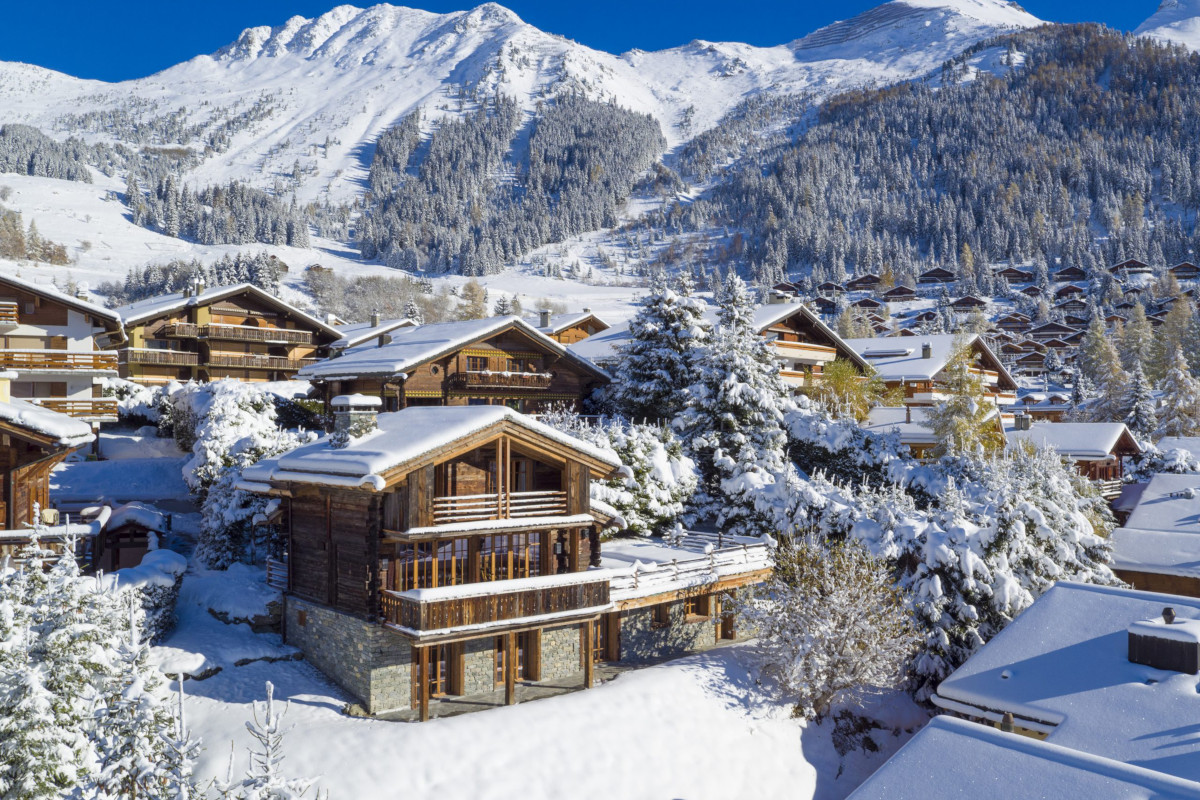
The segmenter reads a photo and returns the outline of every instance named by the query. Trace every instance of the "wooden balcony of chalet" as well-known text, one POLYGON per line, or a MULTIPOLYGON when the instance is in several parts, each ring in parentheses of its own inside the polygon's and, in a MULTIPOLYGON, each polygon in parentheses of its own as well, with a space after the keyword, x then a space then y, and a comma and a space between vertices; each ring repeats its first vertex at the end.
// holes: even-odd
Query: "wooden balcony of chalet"
POLYGON ((498 632, 530 622, 564 621, 591 617, 612 609, 609 594, 611 576, 606 572, 581 572, 502 581, 495 581, 398 592, 387 590, 381 592, 381 618, 384 625, 421 642, 440 640, 486 629, 498 632))
POLYGON ((59 398, 31 398, 30 402, 42 407, 77 418, 115 421, 118 417, 118 405, 116 399, 99 398, 65 399, 59 398))
POLYGON ((451 388, 458 389, 516 389, 545 390, 550 388, 552 377, 549 373, 531 372, 504 372, 483 370, 485 371, 459 371, 448 375, 448 382, 451 388))
POLYGON ((0 328, 16 327, 19 323, 19 303, 12 301, 2 301, 0 304, 0 328))
POLYGON ((52 350, 45 350, 0 350, 0 369, 8 370, 54 372, 96 371, 117 371, 117 354, 112 352, 52 350))
POLYGON ((525 491, 443 497, 434 497, 432 501, 434 525, 446 525, 493 520, 556 516, 565 515, 567 511, 567 493, 563 491, 525 491))
POLYGON ((832 347, 805 342, 783 340, 779 338, 772 340, 771 344, 778 355, 789 358, 802 360, 807 362, 820 363, 832 362, 837 356, 836 348, 832 347))
POLYGON ((214 323, 202 325, 180 322, 173 322, 163 327, 163 335, 169 338, 206 339, 251 342, 273 344, 315 344, 315 338, 312 332, 306 331, 248 325, 238 325, 214 323))
POLYGON ((197 366, 199 362, 199 357, 197 353, 171 350, 146 348, 126 348, 119 351, 120 363, 168 366, 197 366))
POLYGON ((208 366, 219 367, 228 367, 288 371, 295 371, 312 364, 318 363, 321 359, 313 358, 302 358, 294 359, 285 357, 253 354, 211 354, 206 361, 208 366))

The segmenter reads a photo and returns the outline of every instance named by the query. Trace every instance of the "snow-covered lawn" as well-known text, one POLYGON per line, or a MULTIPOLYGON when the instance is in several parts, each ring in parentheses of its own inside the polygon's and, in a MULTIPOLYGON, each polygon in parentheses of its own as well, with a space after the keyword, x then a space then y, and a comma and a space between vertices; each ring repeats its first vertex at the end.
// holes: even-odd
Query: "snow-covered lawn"
MULTIPOLYGON (((206 746, 198 770, 202 778, 225 773, 232 741, 236 743, 236 773, 245 769, 251 702, 263 699, 266 680, 276 685, 276 699, 290 699, 285 767, 293 775, 317 776, 332 798, 548 798, 791 798, 842 798, 850 792, 902 744, 926 718, 905 696, 887 696, 866 713, 883 720, 889 729, 871 733, 879 752, 854 751, 841 758, 832 743, 833 724, 807 725, 790 717, 790 707, 765 694, 754 678, 752 645, 732 646, 627 673, 595 689, 419 724, 351 718, 340 711, 350 699, 305 661, 255 661, 238 667, 237 660, 286 657, 293 652, 274 634, 253 634, 247 625, 224 625, 205 609, 228 588, 255 580, 251 572, 238 568, 226 578, 214 573, 188 574, 180 598, 180 627, 156 653, 166 668, 222 667, 212 678, 186 682, 188 723, 206 746)), ((260 608, 265 596, 242 588, 243 599, 232 605, 249 614, 260 608)))

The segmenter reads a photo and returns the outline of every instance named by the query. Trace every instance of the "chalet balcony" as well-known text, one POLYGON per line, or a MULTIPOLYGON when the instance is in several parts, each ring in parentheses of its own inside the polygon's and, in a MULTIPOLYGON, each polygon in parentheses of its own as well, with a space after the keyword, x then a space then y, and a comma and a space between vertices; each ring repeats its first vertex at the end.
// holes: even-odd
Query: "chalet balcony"
POLYGON ((161 335, 168 338, 187 338, 191 339, 198 338, 200 334, 200 326, 191 323, 177 322, 173 322, 165 325, 161 330, 161 335))
POLYGON ((567 497, 565 491, 535 491, 483 494, 432 498, 434 525, 448 525, 491 520, 559 516, 567 514, 567 497))
POLYGON ((112 352, 52 350, 0 350, 0 369, 17 371, 62 372, 92 371, 94 372, 117 371, 117 354, 112 352))
POLYGON ((777 339, 772 341, 772 346, 778 356, 810 363, 818 363, 823 364, 835 360, 837 354, 835 348, 810 343, 785 341, 777 339))
POLYGON ((784 384, 794 388, 802 388, 809 384, 809 375, 804 371, 785 369, 781 369, 779 374, 784 384))
POLYGON ((18 303, 9 301, 0 302, 0 329, 4 329, 14 327, 19 324, 19 307, 18 303))
POLYGON ((30 398, 29 401, 39 406, 77 418, 102 421, 115 421, 118 417, 118 405, 116 399, 100 398, 66 399, 52 398, 30 398))
POLYGON ((381 592, 381 617, 384 625, 418 640, 429 639, 487 629, 499 631, 526 623, 556 621, 589 617, 611 609, 609 575, 605 573, 578 572, 505 581, 496 581, 400 592, 385 590, 381 592))
POLYGON ((460 371, 448 375, 450 387, 456 389, 510 389, 545 390, 550 387, 552 378, 548 373, 475 371, 460 371))
POLYGON ((246 326, 219 324, 209 324, 200 327, 198 335, 202 338, 275 344, 300 344, 311 345, 316 343, 312 332, 268 327, 246 326))
POLYGON ((317 363, 321 359, 313 358, 290 359, 285 357, 250 354, 211 354, 207 361, 207 365, 213 367, 227 367, 285 371, 296 371, 306 366, 317 363))
POLYGON ((160 349, 138 348, 126 348, 119 351, 120 363, 125 364, 159 365, 164 366, 198 366, 198 354, 188 352, 160 349))

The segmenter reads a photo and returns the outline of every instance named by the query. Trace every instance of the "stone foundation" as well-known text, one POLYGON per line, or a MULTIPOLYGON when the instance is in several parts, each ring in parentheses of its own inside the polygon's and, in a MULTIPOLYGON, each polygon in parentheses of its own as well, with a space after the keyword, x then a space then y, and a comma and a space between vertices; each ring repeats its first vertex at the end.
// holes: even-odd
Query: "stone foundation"
POLYGON ((545 629, 541 633, 542 680, 553 680, 579 674, 583 670, 580 647, 583 625, 570 625, 564 627, 545 629))
POLYGON ((653 606, 621 612, 620 629, 620 661, 635 663, 653 661, 685 655, 699 648, 715 645, 718 640, 718 622, 713 616, 696 621, 686 619, 683 601, 669 603, 669 622, 662 624, 656 621, 656 612, 653 606))
POLYGON ((463 694, 468 695, 490 692, 495 688, 495 637, 485 637, 479 639, 469 640, 462 643, 463 653, 463 694))

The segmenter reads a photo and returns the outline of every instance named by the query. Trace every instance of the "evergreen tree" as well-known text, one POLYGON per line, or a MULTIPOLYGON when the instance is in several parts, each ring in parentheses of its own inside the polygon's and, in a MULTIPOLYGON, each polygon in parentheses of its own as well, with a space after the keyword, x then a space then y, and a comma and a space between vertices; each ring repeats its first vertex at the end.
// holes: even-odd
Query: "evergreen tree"
POLYGON ((1094 372, 1090 375, 1096 384, 1097 396, 1087 410, 1092 421, 1102 422, 1123 421, 1129 412, 1126 403, 1129 391, 1129 375, 1122 369, 1116 349, 1110 341, 1105 339, 1098 350, 1092 368, 1094 372))
POLYGON ((939 455, 973 453, 979 449, 989 453, 998 452, 1005 444, 1003 432, 997 424, 997 408, 985 397, 983 380, 976 370, 977 356, 965 340, 955 343, 954 351, 942 372, 940 392, 949 396, 936 404, 926 412, 927 423, 939 442, 938 451, 939 455))
POLYGON ((1150 363, 1153 349, 1154 333, 1146 315, 1144 306, 1140 302, 1134 306, 1118 340, 1118 346, 1122 367, 1131 374, 1137 366, 1144 368, 1150 363))
POLYGON ((1129 394, 1124 403, 1129 411, 1124 421, 1129 429, 1140 440, 1147 441, 1158 425, 1153 394, 1150 384, 1146 379, 1140 364, 1136 364, 1129 385, 1129 394))
POLYGON ((1161 403, 1160 420, 1155 433, 1157 437, 1176 437, 1200 435, 1200 381, 1193 377, 1181 349, 1176 348, 1170 368, 1159 386, 1161 393, 1161 403))

